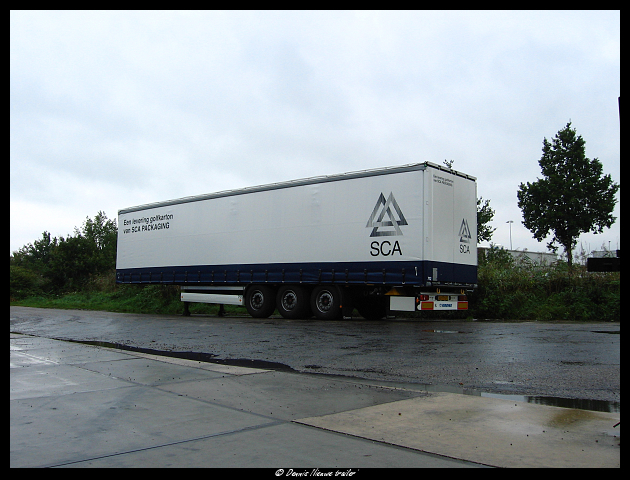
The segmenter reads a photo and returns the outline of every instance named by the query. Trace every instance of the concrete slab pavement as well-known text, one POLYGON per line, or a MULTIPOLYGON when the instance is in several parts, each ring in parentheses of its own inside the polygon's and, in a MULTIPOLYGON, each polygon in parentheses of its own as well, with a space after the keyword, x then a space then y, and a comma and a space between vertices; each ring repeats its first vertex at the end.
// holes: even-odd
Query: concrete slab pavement
POLYGON ((10 334, 10 467, 72 466, 77 467, 211 467, 325 468, 531 466, 619 466, 619 440, 612 428, 620 415, 527 404, 514 406, 515 401, 384 387, 361 381, 222 365, 105 348, 23 335, 10 334))
POLYGON ((324 416, 300 419, 295 422, 366 438, 493 466, 510 468, 535 467, 603 468, 620 466, 619 432, 612 427, 619 421, 619 413, 605 413, 525 403, 492 398, 446 393, 434 393, 428 398, 416 398, 324 416))
POLYGON ((10 467, 264 467, 271 468, 474 467, 478 465, 293 423, 289 420, 301 411, 308 415, 335 413, 347 408, 372 405, 391 399, 409 398, 413 393, 388 397, 386 390, 352 400, 353 389, 300 375, 214 364, 143 354, 48 339, 10 334, 10 467), (259 381, 240 382, 245 376, 259 381))

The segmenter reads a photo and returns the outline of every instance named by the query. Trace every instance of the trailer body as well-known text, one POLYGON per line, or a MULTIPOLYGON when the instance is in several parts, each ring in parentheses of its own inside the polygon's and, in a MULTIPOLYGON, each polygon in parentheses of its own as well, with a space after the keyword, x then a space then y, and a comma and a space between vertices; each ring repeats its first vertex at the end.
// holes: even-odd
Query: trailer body
POLYGON ((340 296, 338 303, 362 305, 363 310, 401 309, 405 311, 467 308, 460 296, 477 285, 476 228, 476 178, 426 162, 415 164, 298 180, 161 202, 120 210, 116 278, 118 283, 151 284, 174 284, 182 286, 182 300, 245 305, 253 315, 247 292, 257 285, 260 295, 254 302, 273 296, 283 314, 281 292, 294 285, 294 301, 328 287, 326 302, 340 296), (453 291, 453 298, 442 292, 453 291))

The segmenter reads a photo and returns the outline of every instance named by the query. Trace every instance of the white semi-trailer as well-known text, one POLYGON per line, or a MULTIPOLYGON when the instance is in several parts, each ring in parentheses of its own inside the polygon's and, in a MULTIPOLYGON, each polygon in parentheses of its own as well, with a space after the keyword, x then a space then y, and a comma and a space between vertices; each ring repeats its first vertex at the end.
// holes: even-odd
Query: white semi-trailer
POLYGON ((116 283, 181 285, 181 301, 243 305, 253 317, 269 317, 276 309, 286 318, 318 317, 326 320, 349 315, 355 307, 365 318, 381 318, 390 311, 463 310, 468 308, 467 293, 477 286, 476 213, 476 181, 474 177, 429 162, 298 180, 160 202, 119 210, 116 283))

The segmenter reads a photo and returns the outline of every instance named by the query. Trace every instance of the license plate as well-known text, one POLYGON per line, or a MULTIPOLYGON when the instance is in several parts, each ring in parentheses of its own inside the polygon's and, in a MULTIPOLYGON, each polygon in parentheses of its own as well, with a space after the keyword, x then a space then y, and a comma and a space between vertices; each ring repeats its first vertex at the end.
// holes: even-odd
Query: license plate
POLYGON ((436 301, 434 305, 434 310, 457 310, 457 306, 455 302, 442 302, 436 301))

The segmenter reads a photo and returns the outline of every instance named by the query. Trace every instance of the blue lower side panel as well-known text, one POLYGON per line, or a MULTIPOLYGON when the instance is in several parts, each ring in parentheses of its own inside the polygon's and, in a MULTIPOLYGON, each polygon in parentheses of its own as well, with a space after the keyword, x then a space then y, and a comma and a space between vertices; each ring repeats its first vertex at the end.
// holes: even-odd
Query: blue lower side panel
POLYGON ((207 265, 178 266, 117 269, 115 282, 127 284, 165 284, 188 285, 200 284, 211 285, 237 285, 269 283, 275 284, 286 283, 300 283, 311 284, 328 283, 357 285, 362 284, 407 285, 422 286, 440 284, 473 285, 477 284, 477 266, 428 261, 412 262, 397 262, 333 263, 314 263, 207 265))

